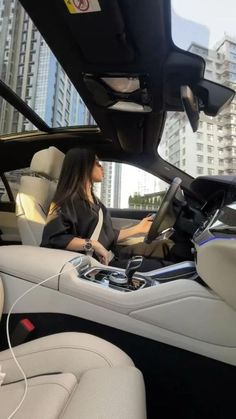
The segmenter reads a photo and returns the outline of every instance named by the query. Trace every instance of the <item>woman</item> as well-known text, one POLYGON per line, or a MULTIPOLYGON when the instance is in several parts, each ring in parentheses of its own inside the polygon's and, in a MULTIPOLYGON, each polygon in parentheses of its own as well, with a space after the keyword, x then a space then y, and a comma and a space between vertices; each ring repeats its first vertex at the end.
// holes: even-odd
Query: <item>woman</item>
MULTIPOLYGON (((101 182, 103 178, 103 168, 93 150, 73 148, 66 154, 58 184, 53 201, 50 207, 46 225, 44 229, 41 246, 46 247, 64 249, 72 251, 87 252, 92 251, 94 255, 102 264, 116 266, 125 267, 127 260, 132 254, 130 251, 121 251, 119 258, 113 258, 110 262, 110 250, 116 251, 116 244, 129 237, 139 234, 146 234, 150 229, 152 218, 147 216, 136 225, 129 228, 118 231, 113 228, 110 216, 106 208, 97 197, 93 194, 93 186, 94 182, 101 182), (103 218, 100 233, 98 239, 90 239, 98 223, 100 209, 102 210, 103 218)), ((157 260, 143 263, 142 267, 145 271, 157 268, 163 265, 157 260)))

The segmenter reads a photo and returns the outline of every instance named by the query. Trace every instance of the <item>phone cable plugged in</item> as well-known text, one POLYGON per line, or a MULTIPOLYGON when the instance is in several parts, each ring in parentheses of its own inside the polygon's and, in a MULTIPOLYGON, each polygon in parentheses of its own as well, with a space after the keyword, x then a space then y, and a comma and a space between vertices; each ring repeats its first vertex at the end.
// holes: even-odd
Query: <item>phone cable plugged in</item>
POLYGON ((60 272, 49 277, 38 283, 34 285, 17 298, 13 304, 12 305, 7 316, 6 327, 7 340, 10 351, 14 361, 22 375, 23 379, 25 383, 24 393, 21 400, 17 406, 14 410, 8 417, 7 419, 12 419, 22 405, 26 397, 28 389, 28 381, 25 373, 23 369, 17 359, 12 348, 11 343, 9 331, 9 320, 12 312, 17 303, 24 297, 32 291, 40 286, 44 284, 48 281, 68 272, 72 271, 80 266, 82 261, 81 257, 79 263, 70 268, 63 271, 65 265, 61 268, 60 272))

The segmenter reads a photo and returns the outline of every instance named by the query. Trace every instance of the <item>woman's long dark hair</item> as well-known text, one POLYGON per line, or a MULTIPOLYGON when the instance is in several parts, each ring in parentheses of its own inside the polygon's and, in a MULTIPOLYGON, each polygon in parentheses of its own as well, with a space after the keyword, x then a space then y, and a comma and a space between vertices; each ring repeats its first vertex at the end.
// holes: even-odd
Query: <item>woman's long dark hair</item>
POLYGON ((91 176, 92 172, 96 159, 96 153, 92 150, 81 148, 73 148, 66 153, 63 164, 56 191, 53 199, 53 203, 50 209, 52 213, 55 209, 60 208, 63 203, 75 196, 88 201, 88 198, 86 194, 86 185, 87 181, 91 181, 91 176))

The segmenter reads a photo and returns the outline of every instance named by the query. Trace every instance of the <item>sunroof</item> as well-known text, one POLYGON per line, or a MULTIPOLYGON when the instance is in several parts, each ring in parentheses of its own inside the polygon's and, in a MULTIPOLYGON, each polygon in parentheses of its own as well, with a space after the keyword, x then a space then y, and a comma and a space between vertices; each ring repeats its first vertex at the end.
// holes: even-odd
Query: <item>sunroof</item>
MULTIPOLYGON (((41 35, 21 5, 18 0, 0 0, 0 78, 9 87, 42 118, 49 127, 62 127, 84 125, 93 125, 95 123, 90 113, 71 82, 41 35)), ((29 123, 25 119, 19 112, 14 111, 14 121, 10 122, 9 115, 11 112, 5 102, 0 100, 0 133, 5 134, 16 132, 21 132, 34 129, 33 125, 29 123)))
POLYGON ((3 100, 1 96, 0 99, 0 125, 1 127, 0 136, 3 134, 14 134, 23 132, 28 131, 35 131, 39 129, 30 121, 26 118, 12 106, 5 100, 3 100))

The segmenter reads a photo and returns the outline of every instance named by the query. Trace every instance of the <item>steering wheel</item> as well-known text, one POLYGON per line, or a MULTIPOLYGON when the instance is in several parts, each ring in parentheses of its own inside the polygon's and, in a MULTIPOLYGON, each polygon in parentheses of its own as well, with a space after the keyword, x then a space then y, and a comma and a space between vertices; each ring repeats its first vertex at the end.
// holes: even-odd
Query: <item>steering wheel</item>
POLYGON ((158 210, 155 215, 150 229, 146 237, 145 241, 146 243, 150 243, 155 239, 156 239, 161 232, 162 231, 159 231, 162 223, 177 192, 179 188, 182 181, 180 178, 176 177, 177 178, 174 178, 171 184, 164 197, 159 209, 158 210))

